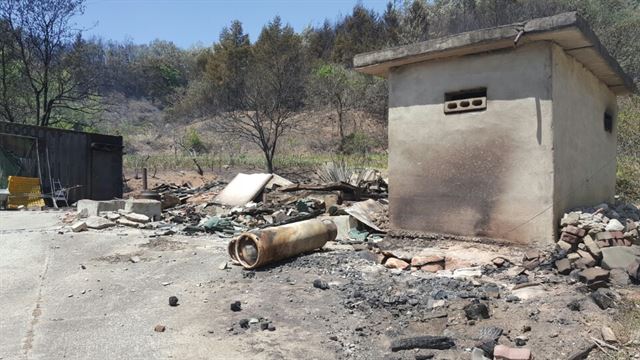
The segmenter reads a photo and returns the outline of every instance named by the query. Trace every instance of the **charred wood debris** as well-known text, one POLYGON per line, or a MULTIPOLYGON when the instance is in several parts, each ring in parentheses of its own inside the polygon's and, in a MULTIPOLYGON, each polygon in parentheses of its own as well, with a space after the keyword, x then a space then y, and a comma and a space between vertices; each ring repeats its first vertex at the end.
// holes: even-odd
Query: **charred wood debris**
POLYGON ((348 226, 342 228, 348 232, 339 234, 337 241, 351 244, 382 239, 388 228, 388 220, 387 183, 377 171, 368 171, 367 176, 352 182, 346 182, 295 184, 274 174, 266 184, 247 182, 244 187, 229 196, 223 198, 219 195, 232 186, 236 178, 230 182, 216 181, 194 188, 187 184, 162 184, 150 189, 160 195, 162 207, 162 220, 153 224, 158 235, 173 233, 191 234, 203 232, 214 233, 222 237, 229 238, 249 230, 283 225, 320 217, 330 217, 337 221, 342 219, 348 226), (252 199, 244 204, 234 203, 234 197, 248 196, 252 199), (364 205, 370 205, 363 211, 357 212, 355 222, 350 212, 360 209, 364 205))

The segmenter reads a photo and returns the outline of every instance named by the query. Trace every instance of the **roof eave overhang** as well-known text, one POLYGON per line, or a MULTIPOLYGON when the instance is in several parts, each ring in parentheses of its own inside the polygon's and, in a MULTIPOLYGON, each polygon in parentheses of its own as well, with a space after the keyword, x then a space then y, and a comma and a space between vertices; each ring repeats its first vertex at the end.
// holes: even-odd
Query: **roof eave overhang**
POLYGON ((626 95, 636 91, 633 81, 622 69, 615 59, 608 53, 586 22, 575 11, 544 18, 530 20, 526 22, 469 32, 408 45, 360 54, 354 56, 354 66, 357 71, 378 76, 386 77, 391 68, 415 63, 487 52, 511 48, 536 41, 551 41, 563 48, 565 52, 581 63, 610 88, 612 92, 618 95, 626 95))

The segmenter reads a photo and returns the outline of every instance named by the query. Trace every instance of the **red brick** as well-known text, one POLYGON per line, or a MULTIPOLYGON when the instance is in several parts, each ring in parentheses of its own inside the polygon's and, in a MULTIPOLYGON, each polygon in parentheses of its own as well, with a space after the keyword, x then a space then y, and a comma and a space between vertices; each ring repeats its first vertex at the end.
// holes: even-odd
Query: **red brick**
POLYGON ((526 348, 511 348, 504 345, 497 345, 494 349, 494 360, 532 360, 533 358, 530 350, 526 348))
POLYGON ((438 263, 433 263, 435 264, 429 264, 425 265, 420 268, 423 271, 432 272, 434 273, 441 270, 444 270, 444 266, 442 264, 438 263))
POLYGON ((396 258, 388 258, 384 264, 385 267, 390 268, 394 268, 404 270, 410 267, 410 264, 406 262, 403 260, 396 258))
POLYGON ((428 256, 416 256, 412 258, 411 263, 412 266, 421 266, 434 263, 438 263, 443 262, 445 261, 444 257, 437 255, 432 255, 428 256))
POLYGON ((563 231, 579 237, 583 237, 586 233, 587 232, 583 229, 572 225, 569 225, 564 228, 563 227, 563 231))
POLYGON ((571 244, 575 244, 577 242, 578 238, 578 237, 572 234, 566 232, 562 232, 561 237, 560 235, 560 240, 571 244))
POLYGON ((623 232, 619 231, 612 231, 610 232, 613 237, 613 238, 617 239, 621 239, 625 237, 624 236, 623 232))
POLYGON ((601 232, 596 234, 596 240, 600 241, 603 240, 609 240, 614 238, 614 237, 611 232, 607 232, 605 231, 606 232, 601 232))

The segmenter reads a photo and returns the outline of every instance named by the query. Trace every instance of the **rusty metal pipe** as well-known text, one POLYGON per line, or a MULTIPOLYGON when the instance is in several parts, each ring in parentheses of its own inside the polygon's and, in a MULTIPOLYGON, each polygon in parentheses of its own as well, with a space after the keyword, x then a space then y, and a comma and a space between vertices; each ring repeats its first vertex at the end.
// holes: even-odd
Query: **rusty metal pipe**
POLYGON ((235 250, 237 239, 232 239, 229 243, 227 248, 229 256, 230 256, 233 264, 240 264, 236 256, 236 250, 235 250))
POLYGON ((246 232, 242 234, 236 239, 231 241, 235 243, 235 257, 231 255, 232 259, 237 261, 246 269, 253 269, 306 252, 320 248, 325 245, 327 241, 334 241, 337 235, 337 228, 334 222, 328 219, 313 219, 285 225, 246 232))

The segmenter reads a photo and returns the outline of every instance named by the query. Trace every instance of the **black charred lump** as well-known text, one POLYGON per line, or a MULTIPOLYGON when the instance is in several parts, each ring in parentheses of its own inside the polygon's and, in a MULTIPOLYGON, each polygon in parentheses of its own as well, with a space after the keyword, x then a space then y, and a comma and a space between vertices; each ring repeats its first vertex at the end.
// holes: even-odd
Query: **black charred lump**
POLYGON ((236 312, 242 311, 241 310, 241 302, 239 301, 235 301, 230 304, 230 307, 231 311, 236 312))
POLYGON ((314 288, 319 288, 317 289, 325 290, 329 289, 329 287, 328 283, 320 279, 316 279, 313 283, 314 288))
POLYGON ((453 339, 445 336, 420 336, 416 337, 395 339, 391 341, 391 351, 396 352, 396 351, 414 349, 420 348, 425 349, 435 349, 444 350, 449 349, 455 346, 453 339))
POLYGON ((464 307, 463 309, 468 320, 472 320, 487 319, 490 317, 488 308, 485 304, 478 302, 472 302, 464 307))

